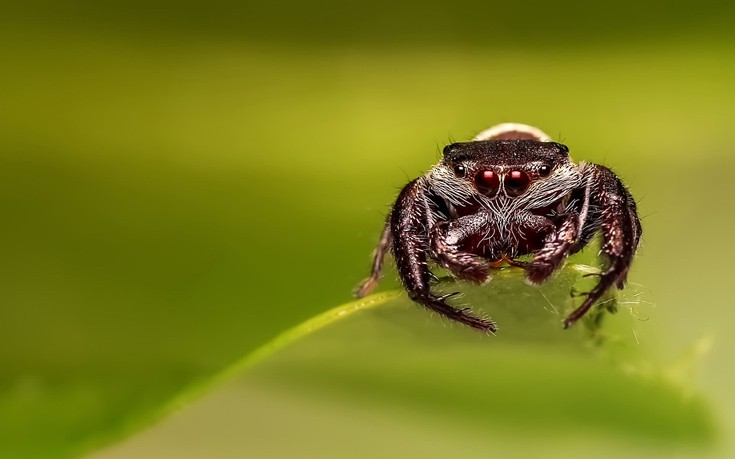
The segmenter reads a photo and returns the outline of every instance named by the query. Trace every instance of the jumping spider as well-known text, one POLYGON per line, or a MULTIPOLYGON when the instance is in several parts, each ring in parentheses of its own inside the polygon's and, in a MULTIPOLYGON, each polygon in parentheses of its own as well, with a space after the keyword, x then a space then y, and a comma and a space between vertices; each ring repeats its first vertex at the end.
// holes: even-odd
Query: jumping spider
POLYGON ((507 123, 487 129, 469 142, 454 143, 444 147, 442 160, 424 175, 408 183, 400 193, 390 213, 375 253, 371 275, 359 285, 355 293, 359 298, 371 292, 379 280, 386 252, 391 247, 401 282, 412 300, 448 318, 483 331, 493 332, 497 330, 495 323, 449 305, 446 300, 455 294, 436 296, 430 291, 429 282, 435 278, 427 264, 429 258, 459 278, 478 283, 488 282, 490 268, 505 263, 523 268, 529 281, 534 284, 543 283, 561 265, 565 257, 582 249, 599 230, 603 237, 602 250, 609 262, 599 277, 599 283, 588 293, 584 302, 563 321, 564 329, 573 324, 613 285, 622 289, 642 232, 634 200, 619 178, 609 169, 600 165, 571 162, 566 146, 553 141, 539 129, 527 125, 507 123), (533 255, 531 261, 520 261, 515 258, 528 254, 533 255))

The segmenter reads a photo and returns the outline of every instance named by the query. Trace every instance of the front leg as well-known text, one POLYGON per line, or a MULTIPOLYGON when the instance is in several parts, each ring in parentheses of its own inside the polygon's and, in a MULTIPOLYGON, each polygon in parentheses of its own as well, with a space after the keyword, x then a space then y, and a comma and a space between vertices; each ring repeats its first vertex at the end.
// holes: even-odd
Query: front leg
POLYGON ((446 299, 452 295, 437 297, 430 292, 429 283, 432 276, 427 263, 427 253, 430 249, 428 231, 436 223, 437 217, 433 211, 426 195, 426 186, 421 179, 417 179, 406 186, 401 192, 391 213, 390 225, 393 242, 392 247, 400 279, 405 287, 410 298, 414 301, 448 318, 480 330, 491 332, 497 331, 493 321, 483 319, 468 313, 466 309, 457 309, 447 304, 446 299))
POLYGON ((459 250, 460 246, 469 239, 481 240, 485 235, 488 221, 486 213, 478 213, 461 217, 455 220, 438 222, 434 227, 430 236, 431 256, 443 267, 448 269, 459 278, 479 283, 483 283, 488 280, 490 266, 485 259, 474 254, 459 250))
POLYGON ((601 229, 603 240, 602 251, 607 257, 609 261, 607 268, 601 273, 599 283, 588 295, 583 304, 568 316, 563 323, 565 328, 569 327, 585 314, 591 307, 611 286, 615 285, 619 288, 623 287, 642 232, 634 200, 620 180, 607 168, 597 165, 589 165, 585 172, 591 175, 588 186, 592 187, 590 195, 590 212, 598 217, 585 222, 585 231, 601 229))
POLYGON ((545 239, 543 248, 536 253, 533 259, 526 267, 527 275, 527 279, 534 284, 538 284, 545 281, 560 265, 569 253, 571 248, 579 241, 578 215, 570 212, 560 226, 548 235, 545 239))

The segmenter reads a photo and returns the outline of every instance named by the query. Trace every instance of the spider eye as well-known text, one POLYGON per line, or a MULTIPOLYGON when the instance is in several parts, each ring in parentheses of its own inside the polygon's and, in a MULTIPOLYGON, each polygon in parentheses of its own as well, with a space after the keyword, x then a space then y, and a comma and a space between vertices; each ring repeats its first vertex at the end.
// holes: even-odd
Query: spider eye
POLYGON ((462 165, 455 165, 454 168, 455 175, 458 177, 464 177, 466 172, 466 168, 462 165))
POLYGON ((518 170, 512 170, 505 176, 504 187, 506 194, 510 197, 515 197, 519 196, 529 188, 531 181, 528 175, 522 171, 518 170))
POLYGON ((475 180, 477 189, 483 194, 490 197, 495 195, 498 190, 500 182, 498 175, 494 171, 490 170, 482 170, 476 175, 475 180))
POLYGON ((542 177, 547 177, 551 172, 551 167, 548 165, 543 164, 539 169, 539 175, 542 177))

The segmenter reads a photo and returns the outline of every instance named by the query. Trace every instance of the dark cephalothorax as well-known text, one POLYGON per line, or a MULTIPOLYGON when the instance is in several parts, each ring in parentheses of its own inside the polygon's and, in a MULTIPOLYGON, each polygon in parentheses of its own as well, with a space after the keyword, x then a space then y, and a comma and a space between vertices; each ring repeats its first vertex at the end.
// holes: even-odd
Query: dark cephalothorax
POLYGON ((496 332, 495 323, 449 305, 446 300, 453 295, 435 296, 430 290, 429 283, 434 277, 428 266, 429 259, 447 269, 457 277, 478 283, 487 282, 491 266, 504 262, 525 269, 528 280, 537 284, 545 281, 562 263, 565 257, 582 249, 598 231, 603 235, 602 251, 609 261, 597 284, 582 304, 563 321, 565 328, 578 321, 611 285, 622 289, 641 235, 641 228, 635 202, 619 178, 607 168, 596 164, 573 163, 566 146, 552 141, 542 131, 526 125, 506 123, 486 130, 470 142, 456 143, 444 147, 444 158, 424 175, 412 181, 403 188, 391 210, 374 258, 372 273, 355 291, 360 298, 373 290, 379 279, 386 252, 391 248, 401 280, 411 299, 446 317, 483 331, 496 332), (531 261, 518 261, 515 257, 531 254, 531 261))

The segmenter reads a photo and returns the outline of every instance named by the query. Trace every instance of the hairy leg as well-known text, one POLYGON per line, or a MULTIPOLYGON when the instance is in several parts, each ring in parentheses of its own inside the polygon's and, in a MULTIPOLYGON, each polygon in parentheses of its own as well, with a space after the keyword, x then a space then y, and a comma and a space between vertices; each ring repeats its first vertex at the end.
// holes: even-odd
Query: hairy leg
POLYGON ((608 259, 608 266, 601 274, 598 284, 594 287, 580 307, 570 314, 563 323, 565 328, 569 327, 585 314, 591 307, 609 288, 615 285, 622 289, 625 282, 629 268, 638 245, 641 233, 641 228, 634 200, 619 179, 607 168, 596 165, 590 165, 587 172, 592 174, 590 186, 592 186, 591 205, 596 207, 600 216, 599 221, 589 223, 599 225, 602 232, 603 240, 602 251, 608 259))
POLYGON ((430 292, 429 283, 432 276, 427 264, 427 253, 430 248, 426 231, 434 222, 424 186, 420 178, 406 185, 401 192, 391 213, 390 223, 393 240, 392 247, 400 278, 410 298, 414 301, 443 316, 480 330, 491 332, 496 331, 496 325, 491 321, 474 316, 465 309, 458 309, 449 305, 445 300, 454 294, 438 297, 430 292))
POLYGON ((546 237, 543 248, 536 253, 532 261, 526 267, 528 281, 537 284, 545 281, 560 265, 565 258, 570 252, 570 248, 574 246, 579 239, 578 218, 577 214, 569 214, 560 227, 546 237))
POLYGON ((476 255, 459 250, 459 245, 467 239, 473 237, 481 239, 484 233, 488 217, 484 214, 472 214, 455 220, 439 222, 435 225, 430 236, 431 256, 443 267, 449 269, 456 277, 479 283, 488 281, 490 264, 484 259, 476 255))
POLYGON ((390 228, 390 216, 384 228, 379 242, 374 254, 372 268, 370 276, 361 282, 354 291, 354 295, 359 298, 361 298, 371 293, 377 285, 381 275, 385 257, 391 246, 392 240, 392 236, 390 228))

